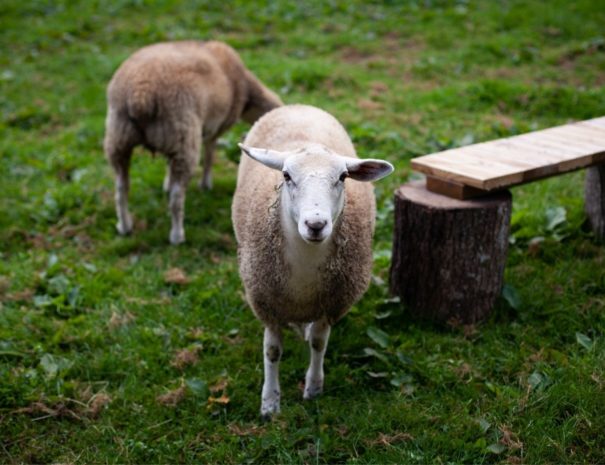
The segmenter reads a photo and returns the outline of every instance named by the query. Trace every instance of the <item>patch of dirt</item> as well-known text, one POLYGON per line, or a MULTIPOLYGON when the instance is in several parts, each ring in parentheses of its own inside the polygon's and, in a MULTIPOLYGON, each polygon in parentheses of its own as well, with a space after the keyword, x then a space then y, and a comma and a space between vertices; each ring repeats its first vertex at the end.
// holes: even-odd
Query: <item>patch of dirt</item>
POLYGON ((383 110, 384 108, 383 104, 367 99, 360 99, 357 101, 357 105, 360 110, 371 111, 371 112, 376 111, 383 110))
POLYGON ((425 44, 421 41, 413 39, 403 39, 397 32, 391 32, 381 37, 381 47, 377 52, 361 50, 354 46, 349 46, 345 47, 341 50, 340 57, 343 62, 355 65, 367 65, 372 63, 385 62, 392 66, 397 65, 401 72, 402 65, 412 65, 417 59, 419 54, 426 48, 425 44))

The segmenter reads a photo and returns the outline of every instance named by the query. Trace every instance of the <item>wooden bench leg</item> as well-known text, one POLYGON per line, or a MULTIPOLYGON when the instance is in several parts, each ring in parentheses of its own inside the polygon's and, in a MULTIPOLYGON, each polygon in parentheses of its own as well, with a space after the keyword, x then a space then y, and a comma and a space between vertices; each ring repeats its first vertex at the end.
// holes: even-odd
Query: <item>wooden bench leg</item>
POLYGON ((414 316, 444 323, 453 319, 465 323, 474 323, 484 319, 488 316, 501 290, 508 248, 512 197, 509 191, 503 191, 474 200, 457 200, 428 191, 421 180, 402 185, 395 193, 395 224, 390 283, 391 293, 398 295, 414 316))
POLYGON ((587 168, 585 182, 585 210, 589 220, 592 229, 596 237, 600 239, 605 239, 605 165, 602 164, 587 168))

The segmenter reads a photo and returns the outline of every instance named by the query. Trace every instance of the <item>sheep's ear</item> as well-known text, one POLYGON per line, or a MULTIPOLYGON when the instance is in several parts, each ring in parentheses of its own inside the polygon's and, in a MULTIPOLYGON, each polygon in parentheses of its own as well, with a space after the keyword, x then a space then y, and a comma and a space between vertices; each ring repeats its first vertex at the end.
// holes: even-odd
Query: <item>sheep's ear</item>
POLYGON ((348 158, 346 164, 349 175, 351 178, 359 181, 375 181, 384 177, 393 172, 394 168, 390 163, 382 160, 372 159, 356 159, 348 158))
POLYGON ((283 167, 284 162, 288 155, 288 153, 268 149, 264 149, 245 146, 240 143, 239 146, 248 156, 268 167, 281 171, 283 167))

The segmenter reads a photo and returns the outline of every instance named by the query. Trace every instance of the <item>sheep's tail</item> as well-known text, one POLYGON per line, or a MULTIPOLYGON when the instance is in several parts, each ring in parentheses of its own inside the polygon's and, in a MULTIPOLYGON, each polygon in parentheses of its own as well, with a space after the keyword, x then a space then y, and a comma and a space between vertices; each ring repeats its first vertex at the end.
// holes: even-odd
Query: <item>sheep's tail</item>
POLYGON ((149 121, 155 118, 157 111, 157 99, 156 99, 150 83, 146 81, 140 81, 135 85, 133 90, 128 94, 127 103, 128 114, 130 118, 137 122, 142 123, 149 121))

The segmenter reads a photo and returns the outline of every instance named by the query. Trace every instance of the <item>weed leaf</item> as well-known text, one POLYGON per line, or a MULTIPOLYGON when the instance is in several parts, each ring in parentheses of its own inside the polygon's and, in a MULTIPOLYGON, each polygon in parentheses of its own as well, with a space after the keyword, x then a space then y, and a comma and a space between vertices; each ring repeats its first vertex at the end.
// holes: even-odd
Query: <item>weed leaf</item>
POLYGON ((584 334, 579 332, 575 332, 576 340, 581 346, 590 351, 593 347, 594 346, 594 342, 591 338, 584 334))
POLYGON ((386 364, 388 364, 388 358, 383 354, 371 348, 366 348, 365 347, 364 352, 366 355, 375 357, 382 361, 386 364))
POLYGON ((491 452, 495 454, 500 454, 506 450, 506 446, 502 444, 498 443, 494 443, 486 447, 486 449, 490 452, 491 452))
POLYGON ((566 216, 567 216, 565 208, 561 207, 551 207, 546 210, 546 216, 547 222, 546 229, 549 231, 554 231, 558 226, 563 224, 566 220, 566 216))
POLYGON ((515 310, 519 310, 521 306, 521 300, 519 295, 516 289, 512 285, 508 284, 504 284, 502 291, 502 296, 506 301, 509 305, 509 306, 515 310))
POLYGON ((389 335, 385 332, 375 327, 368 327, 367 332, 368 336, 377 344, 382 348, 385 349, 389 346, 389 335))

